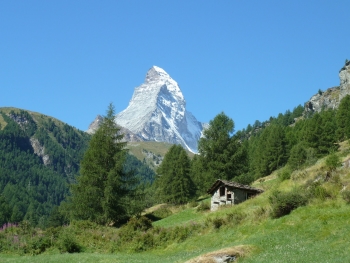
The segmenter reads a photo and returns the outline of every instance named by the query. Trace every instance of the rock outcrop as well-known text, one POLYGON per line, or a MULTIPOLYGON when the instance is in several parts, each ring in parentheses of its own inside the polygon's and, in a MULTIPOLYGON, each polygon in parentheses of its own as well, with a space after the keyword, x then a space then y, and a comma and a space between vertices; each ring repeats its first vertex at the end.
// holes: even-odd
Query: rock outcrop
POLYGON ((30 142, 35 154, 42 158, 44 165, 49 165, 51 163, 50 158, 48 154, 45 154, 45 147, 41 145, 37 138, 31 137, 30 140, 30 142))
POLYGON ((309 101, 305 103, 305 108, 304 115, 314 112, 319 112, 323 109, 334 109, 338 107, 341 100, 343 98, 350 93, 350 61, 346 61, 345 65, 339 72, 340 86, 330 88, 323 92, 320 90, 318 93, 311 97, 309 101))

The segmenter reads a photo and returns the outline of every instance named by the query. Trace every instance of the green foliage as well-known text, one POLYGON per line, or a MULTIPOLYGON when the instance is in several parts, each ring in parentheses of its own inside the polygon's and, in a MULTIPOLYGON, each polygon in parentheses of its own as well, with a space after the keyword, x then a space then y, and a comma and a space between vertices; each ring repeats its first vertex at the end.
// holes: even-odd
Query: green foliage
POLYGON ((317 182, 313 182, 308 186, 307 190, 307 194, 309 197, 310 198, 317 198, 324 201, 326 198, 330 198, 331 196, 331 195, 326 189, 324 186, 322 186, 320 181, 315 181, 317 182))
POLYGON ((8 204, 8 202, 6 198, 4 196, 0 195, 0 226, 4 225, 6 223, 11 222, 11 218, 12 210, 8 204))
POLYGON ((233 225, 235 225, 239 224, 243 221, 246 216, 243 212, 235 211, 236 212, 227 213, 226 217, 226 221, 233 225))
POLYGON ((234 122, 222 112, 209 122, 209 128, 203 131, 204 136, 199 139, 198 150, 200 154, 197 158, 193 159, 192 163, 191 176, 198 188, 199 193, 203 194, 215 180, 220 179, 229 180, 239 175, 248 171, 248 144, 242 144, 240 141, 240 134, 232 136, 234 129, 234 122))
POLYGON ((195 187, 193 182, 189 175, 190 169, 190 160, 185 150, 179 145, 173 145, 165 156, 163 161, 159 167, 157 171, 159 175, 157 179, 156 184, 159 196, 164 201, 168 203, 177 204, 183 204, 189 201, 194 196, 195 192, 195 187))
POLYGON ((350 190, 345 190, 343 191, 342 192, 342 197, 348 205, 349 203, 350 205, 350 190))
POLYGON ((291 174, 292 172, 290 168, 291 167, 285 166, 287 167, 282 168, 278 173, 277 175, 280 180, 282 181, 287 180, 291 178, 291 174))
MULTIPOLYGON (((56 130, 68 141, 76 142, 63 145, 59 144, 51 132, 45 128, 47 117, 20 110, 0 112, 2 118, 7 124, 0 132, 0 194, 5 198, 10 210, 10 217, 6 216, 7 222, 19 222, 25 219, 30 221, 32 225, 38 225, 45 227, 47 219, 53 207, 58 206, 68 192, 67 182, 74 180, 77 173, 81 156, 86 147, 89 136, 67 125, 57 124, 56 130), (34 139, 38 139, 40 146, 45 148, 44 154, 48 157, 46 164, 43 162, 43 158, 34 153, 31 143, 34 139), (65 150, 67 154, 66 159, 64 154, 65 150), (47 140, 41 140, 44 136, 47 140)), ((3 210, 7 214, 8 210, 4 208, 3 210)))
POLYGON ((200 212, 202 211, 206 211, 210 210, 210 203, 208 202, 200 202, 199 206, 195 209, 198 209, 196 210, 200 212))
POLYGON ((64 231, 60 234, 57 244, 58 242, 58 248, 61 253, 78 253, 82 251, 82 247, 78 244, 74 235, 68 231, 64 231))
POLYGON ((335 131, 336 133, 335 111, 327 110, 320 113, 315 113, 312 118, 305 121, 304 128, 301 135, 301 139, 306 143, 307 147, 314 148, 319 156, 325 155, 326 154, 337 149, 335 131))
POLYGON ((342 164, 341 163, 339 156, 335 153, 330 154, 326 159, 325 162, 326 167, 330 173, 331 172, 333 171, 342 164))
POLYGON ((297 143, 299 144, 294 145, 290 152, 288 163, 293 170, 299 169, 302 168, 305 163, 307 159, 307 151, 306 146, 304 142, 297 143))
POLYGON ((213 219, 212 220, 212 224, 215 229, 219 229, 221 226, 225 224, 225 220, 222 218, 217 217, 213 219))
POLYGON ((26 249, 26 253, 28 253, 32 255, 37 255, 42 253, 45 252, 46 249, 51 247, 51 242, 49 237, 47 236, 34 236, 27 244, 26 249))
POLYGON ((92 137, 90 141, 89 147, 85 153, 81 165, 81 176, 77 178, 79 182, 71 187, 72 191, 71 206, 72 218, 82 220, 90 220, 99 224, 113 224, 124 220, 130 215, 126 214, 128 210, 126 200, 135 186, 135 182, 133 174, 124 170, 124 164, 126 152, 124 149, 125 143, 121 142, 123 135, 119 134, 119 129, 114 120, 115 116, 113 104, 110 104, 106 114, 100 127, 92 137))
POLYGON ((280 125, 271 124, 271 125, 264 129, 260 137, 255 141, 256 143, 255 149, 250 151, 252 155, 251 158, 251 166, 257 178, 259 178, 268 175, 273 171, 281 167, 286 164, 287 158, 287 142, 285 133, 285 129, 280 125))
POLYGON ((350 95, 346 95, 341 101, 336 114, 337 132, 336 130, 337 138, 341 141, 342 141, 350 138, 350 95))
POLYGON ((293 189, 292 191, 288 192, 286 192, 274 191, 269 198, 269 201, 272 209, 272 213, 271 214, 272 218, 278 218, 287 215, 293 210, 301 206, 303 206, 307 204, 307 200, 306 196, 302 193, 301 189, 293 189))
POLYGON ((152 228, 152 221, 147 218, 148 217, 142 216, 138 218, 134 217, 129 220, 126 226, 126 227, 128 230, 129 231, 146 231, 151 228, 152 228))
POLYGON ((144 215, 148 218, 153 221, 157 221, 165 218, 173 214, 171 210, 165 206, 166 207, 162 207, 156 210, 151 213, 144 215))
POLYGON ((254 176, 252 173, 248 173, 246 174, 242 174, 238 176, 237 175, 234 179, 234 181, 245 185, 249 185, 253 182, 255 181, 255 177, 254 176))

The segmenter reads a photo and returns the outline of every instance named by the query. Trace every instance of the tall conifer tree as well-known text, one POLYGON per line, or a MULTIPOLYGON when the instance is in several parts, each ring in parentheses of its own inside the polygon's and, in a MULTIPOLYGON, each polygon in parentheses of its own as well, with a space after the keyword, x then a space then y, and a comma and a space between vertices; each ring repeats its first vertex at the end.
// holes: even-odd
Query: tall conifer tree
POLYGON ((124 142, 120 142, 123 137, 120 133, 120 131, 115 122, 115 115, 114 106, 110 104, 107 111, 107 115, 103 119, 101 126, 92 137, 88 148, 81 163, 81 174, 78 178, 78 183, 72 186, 72 195, 73 217, 77 219, 90 220, 100 224, 112 224, 124 219, 127 215, 127 209, 124 201, 132 188, 129 184, 132 183, 132 175, 125 173, 123 169, 126 151, 124 142))
POLYGON ((159 167, 157 171, 159 175, 156 182, 159 194, 162 200, 169 203, 176 204, 182 204, 187 202, 194 196, 195 192, 195 188, 194 184, 189 175, 190 171, 190 160, 185 150, 179 145, 173 145, 169 150, 165 156, 163 161, 159 167))

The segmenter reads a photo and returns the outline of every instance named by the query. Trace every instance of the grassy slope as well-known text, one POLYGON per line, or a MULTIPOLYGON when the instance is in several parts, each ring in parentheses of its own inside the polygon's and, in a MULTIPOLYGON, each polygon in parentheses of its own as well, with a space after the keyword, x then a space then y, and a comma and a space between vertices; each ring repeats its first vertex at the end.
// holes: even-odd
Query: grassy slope
MULTIPOLYGON (((322 201, 318 199, 312 200, 307 206, 296 209, 291 214, 278 219, 270 219, 268 197, 273 189, 277 189, 283 191, 287 191, 298 185, 303 185, 308 180, 312 180, 325 173, 323 160, 320 160, 317 164, 301 172, 292 174, 293 180, 280 181, 276 176, 277 172, 256 183, 255 186, 264 188, 265 192, 259 196, 236 206, 224 208, 214 213, 202 212, 196 212, 195 208, 187 208, 165 219, 155 222, 155 226, 170 227, 191 222, 201 222, 205 226, 199 234, 191 237, 180 243, 175 243, 163 249, 159 249, 141 253, 93 254, 87 253, 75 254, 53 255, 47 254, 31 257, 2 256, 0 262, 170 262, 184 262, 199 255, 227 247, 242 245, 248 245, 252 247, 252 251, 245 257, 238 260, 240 262, 350 262, 350 253, 348 247, 350 243, 350 207, 340 198, 339 189, 331 183, 326 183, 325 187, 333 194, 331 198, 322 201), (216 218, 226 218, 230 214, 241 214, 242 218, 235 224, 224 224, 220 229, 215 229, 211 222, 216 218)), ((344 188, 350 189, 350 168, 343 168, 337 171, 344 188)), ((344 160, 350 157, 343 154, 344 160)))

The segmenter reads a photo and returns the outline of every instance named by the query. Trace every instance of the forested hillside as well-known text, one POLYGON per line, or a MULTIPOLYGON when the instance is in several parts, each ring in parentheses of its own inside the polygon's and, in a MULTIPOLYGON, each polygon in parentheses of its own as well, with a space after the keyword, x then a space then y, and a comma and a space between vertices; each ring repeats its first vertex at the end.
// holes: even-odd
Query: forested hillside
MULTIPOLYGON (((44 227, 50 220, 50 214, 53 208, 60 205, 61 201, 69 194, 69 184, 76 182, 80 167, 80 162, 87 148, 90 139, 90 135, 58 120, 38 113, 12 108, 0 108, 0 225, 9 222, 15 223, 26 220, 32 224, 44 227)), ((141 181, 152 182, 154 178, 154 172, 133 156, 128 155, 124 166, 127 171, 134 170, 141 181)))
POLYGON ((210 123, 210 127, 204 131, 204 135, 199 141, 199 155, 195 156, 191 162, 190 176, 197 187, 197 195, 204 194, 213 182, 217 179, 234 180, 248 185, 255 180, 268 175, 274 171, 288 164, 287 174, 293 171, 315 163, 319 158, 337 150, 340 142, 350 138, 350 96, 346 95, 342 100, 338 109, 325 109, 319 113, 303 115, 303 107, 299 106, 292 111, 288 111, 284 114, 280 114, 276 117, 272 117, 267 121, 261 122, 257 121, 252 125, 248 125, 247 129, 234 133, 234 121, 223 113, 218 114, 210 123))

